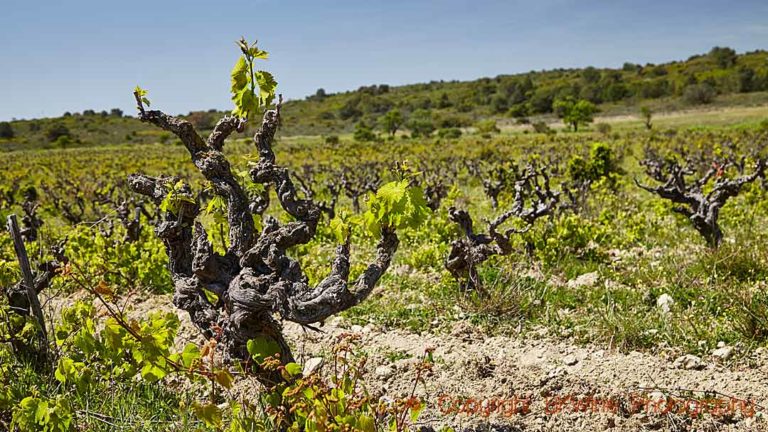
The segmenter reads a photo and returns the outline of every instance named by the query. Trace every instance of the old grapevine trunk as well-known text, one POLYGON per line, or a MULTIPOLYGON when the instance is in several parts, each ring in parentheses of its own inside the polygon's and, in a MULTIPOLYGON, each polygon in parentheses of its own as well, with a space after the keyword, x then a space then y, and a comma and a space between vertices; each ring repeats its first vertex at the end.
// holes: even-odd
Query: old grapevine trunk
POLYGON ((688 179, 697 171, 691 167, 685 167, 675 162, 668 162, 651 153, 640 163, 646 167, 647 176, 663 184, 654 187, 643 185, 635 179, 636 186, 653 193, 676 204, 672 210, 687 217, 699 233, 703 237, 710 248, 718 248, 723 240, 723 232, 718 222, 720 210, 730 198, 737 196, 745 185, 765 176, 766 164, 764 159, 758 157, 753 173, 730 179, 726 178, 723 174, 725 170, 734 164, 730 160, 721 163, 713 162, 710 168, 699 179, 688 179), (707 192, 706 187, 714 177, 715 181, 707 192))
POLYGON ((229 248, 224 255, 215 252, 202 225, 197 219, 200 210, 188 185, 179 186, 178 179, 171 177, 153 177, 137 174, 128 177, 131 189, 150 198, 159 204, 173 191, 178 197, 155 228, 156 233, 163 241, 170 259, 169 265, 175 287, 174 304, 189 313, 192 321, 207 338, 217 338, 228 360, 248 359, 247 342, 254 338, 276 347, 284 364, 294 359, 289 346, 284 338, 277 318, 305 325, 321 321, 364 300, 388 267, 398 246, 398 238, 393 230, 384 229, 378 243, 376 257, 357 280, 349 281, 349 239, 337 248, 330 274, 314 287, 309 285, 298 261, 288 256, 285 251, 293 246, 307 243, 313 238, 322 213, 315 201, 299 197, 287 169, 276 164, 272 144, 280 118, 280 104, 265 113, 261 127, 253 139, 260 159, 249 171, 252 181, 274 189, 281 207, 295 220, 282 224, 270 216, 264 217, 263 230, 258 233, 254 225, 252 212, 262 213, 261 197, 250 198, 234 176, 228 161, 222 152, 224 141, 232 132, 243 129, 243 120, 224 117, 205 141, 188 121, 156 111, 147 111, 137 96, 140 119, 177 135, 189 151, 193 162, 218 195, 226 199, 229 230, 229 248), (220 300, 211 303, 203 290, 215 293, 220 300))
POLYGON ((40 263, 37 273, 33 272, 24 242, 22 232, 19 228, 15 213, 8 216, 8 223, 7 227, 13 242, 14 248, 22 275, 22 279, 16 284, 6 289, 0 289, 6 297, 11 311, 16 314, 23 316, 33 316, 38 325, 38 339, 32 344, 22 338, 11 337, 10 343, 17 355, 32 360, 36 367, 44 366, 49 358, 48 336, 43 311, 38 296, 43 290, 49 287, 52 280, 59 270, 67 261, 63 251, 63 244, 53 247, 51 251, 56 259, 40 263))
MULTIPOLYGON (((552 191, 548 171, 529 164, 524 173, 516 173, 517 179, 514 183, 515 196, 511 208, 488 223, 488 234, 476 232, 473 219, 467 211, 454 208, 449 208, 449 219, 460 227, 464 236, 452 242, 450 253, 445 262, 445 267, 459 283, 463 291, 475 291, 484 296, 488 294, 482 286, 478 272, 479 266, 494 255, 510 255, 513 251, 512 236, 526 232, 539 218, 551 216, 558 211, 567 209, 571 206, 561 202, 561 194, 571 195, 572 193, 562 185, 562 190, 552 191), (518 218, 526 224, 526 228, 520 229, 511 228, 501 233, 500 227, 512 217, 518 218)), ((504 183, 512 179, 504 179, 504 183)))

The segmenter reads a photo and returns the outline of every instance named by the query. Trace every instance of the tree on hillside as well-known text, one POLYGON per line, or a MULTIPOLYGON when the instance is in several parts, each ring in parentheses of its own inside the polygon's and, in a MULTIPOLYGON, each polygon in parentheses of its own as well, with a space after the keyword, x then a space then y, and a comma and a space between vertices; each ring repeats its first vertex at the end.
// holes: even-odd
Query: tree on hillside
POLYGON ((710 85, 706 83, 700 84, 693 84, 686 87, 683 92, 683 98, 687 103, 694 104, 708 104, 712 102, 716 94, 715 89, 710 85))
POLYGON ((14 137, 14 132, 12 127, 10 123, 8 122, 0 122, 0 138, 2 138, 9 139, 14 137))
POLYGON ((440 97, 438 101, 438 108, 442 109, 449 108, 453 105, 447 94, 448 93, 443 92, 440 97))
POLYGON ((526 102, 534 88, 533 82, 529 76, 527 76, 520 78, 516 78, 506 79, 501 82, 498 88, 498 93, 506 97, 506 101, 510 105, 520 104, 526 102))
POLYGON ((731 67, 735 65, 737 59, 737 55, 735 50, 731 48, 727 47, 719 47, 717 46, 712 48, 708 54, 709 58, 714 61, 717 66, 721 68, 727 68, 731 67))
POLYGON ((552 87, 538 87, 533 92, 529 101, 530 109, 531 113, 535 114, 542 113, 548 113, 552 111, 555 94, 552 87))
POLYGON ((56 142, 59 138, 64 137, 70 137, 71 135, 70 131, 64 124, 59 123, 51 126, 46 132, 46 137, 49 142, 56 142))
POLYGON ((502 113, 506 112, 509 108, 509 102, 507 96, 500 94, 496 94, 491 100, 491 107, 494 113, 502 113))
POLYGON ((594 114, 598 112, 598 108, 592 103, 586 100, 575 100, 571 98, 558 100, 553 103, 553 109, 558 116, 565 124, 570 126, 574 132, 578 131, 579 125, 594 122, 594 114))
POLYGON ((376 135, 373 130, 365 121, 361 120, 355 126, 353 137, 356 141, 367 142, 376 140, 376 135))
POLYGON ((384 115, 379 120, 380 125, 390 136, 394 136, 403 124, 404 123, 404 119, 399 109, 393 108, 384 115))
POLYGON ((581 75, 584 82, 589 83, 596 83, 600 78, 601 74, 596 68, 592 66, 587 66, 589 67, 584 68, 581 75))
POLYGON ((412 113, 406 127, 411 130, 413 136, 423 136, 425 137, 431 135, 435 128, 434 122, 430 110, 420 109, 412 113))
POLYGON ((622 70, 626 72, 638 72, 642 67, 636 64, 629 62, 625 62, 622 67, 622 70))
POLYGON ((756 91, 760 90, 760 80, 758 75, 754 69, 745 66, 741 66, 738 70, 738 91, 743 93, 748 92, 756 91))
POLYGON ((646 106, 642 106, 640 109, 642 118, 643 118, 644 124, 647 130, 651 130, 652 128, 652 117, 653 113, 651 109, 650 108, 646 106))
POLYGON ((603 73, 597 86, 597 89, 601 92, 600 99, 606 101, 618 101, 626 97, 629 92, 627 87, 623 80, 621 72, 614 70, 608 70, 603 73))
POLYGON ((359 118, 363 114, 359 107, 359 104, 362 98, 358 95, 349 99, 339 108, 338 113, 340 119, 344 120, 355 119, 359 118))

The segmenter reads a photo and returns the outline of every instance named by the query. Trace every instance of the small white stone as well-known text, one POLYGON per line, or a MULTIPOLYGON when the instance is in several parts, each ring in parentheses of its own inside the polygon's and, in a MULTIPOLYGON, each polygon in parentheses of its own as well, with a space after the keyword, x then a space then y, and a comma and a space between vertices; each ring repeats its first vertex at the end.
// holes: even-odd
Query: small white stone
POLYGON ((586 273, 579 276, 575 279, 569 280, 567 283, 567 287, 572 289, 588 287, 592 287, 596 285, 599 281, 600 277, 598 272, 589 272, 591 273, 586 273))
POLYGON ((303 370, 303 375, 306 376, 310 375, 315 372, 319 370, 322 366, 325 360, 321 357, 312 357, 305 362, 303 370))
POLYGON ((678 369, 695 370, 702 369, 706 366, 698 356, 688 354, 680 357, 675 360, 673 364, 674 368, 678 369))
POLYGON ((400 359, 395 362, 393 366, 398 370, 402 370, 406 371, 415 369, 415 368, 421 361, 417 358, 412 357, 410 358, 400 359))
POLYGON ((384 365, 377 367, 374 372, 377 377, 382 378, 387 378, 391 376, 394 372, 392 368, 388 366, 384 365))
POLYGON ((716 358, 721 361, 726 361, 732 357, 735 351, 734 347, 730 346, 723 346, 718 348, 712 352, 712 356, 716 358))
POLYGON ((570 354, 566 355, 563 359, 564 364, 568 366, 573 366, 577 364, 578 360, 574 355, 570 354))
POLYGON ((664 293, 658 297, 656 304, 662 311, 662 312, 666 314, 670 312, 672 307, 675 303, 674 299, 668 294, 664 293))
POLYGON ((353 332, 358 333, 362 332, 363 328, 362 326, 358 325, 352 325, 350 329, 353 332))
POLYGON ((547 375, 540 378, 539 381, 539 385, 542 386, 546 384, 552 380, 559 378, 563 376, 568 375, 566 368, 560 367, 556 367, 548 371, 547 375))

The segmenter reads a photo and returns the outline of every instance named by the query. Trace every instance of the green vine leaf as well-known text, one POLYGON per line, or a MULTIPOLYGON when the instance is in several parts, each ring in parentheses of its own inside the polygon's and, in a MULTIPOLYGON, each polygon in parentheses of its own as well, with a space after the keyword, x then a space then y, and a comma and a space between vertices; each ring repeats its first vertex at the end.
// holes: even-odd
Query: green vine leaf
POLYGON ((334 237, 339 244, 345 244, 350 236, 351 230, 350 221, 351 219, 348 213, 344 211, 341 211, 331 220, 329 225, 334 237))
POLYGON ((139 97, 143 104, 147 106, 148 107, 151 105, 149 100, 146 96, 148 93, 148 91, 144 89, 137 85, 134 90, 134 93, 139 97))
POLYGON ((291 377, 295 377, 301 375, 303 369, 302 368, 299 364, 292 362, 285 365, 285 369, 291 377))
POLYGON ((231 72, 231 88, 232 100, 235 106, 231 114, 241 118, 250 118, 255 116, 262 110, 273 102, 276 92, 277 83, 273 75, 268 72, 254 69, 255 60, 264 60, 268 59, 268 53, 256 46, 256 42, 249 44, 244 38, 237 42, 242 54, 236 62, 231 72))
POLYGON ((380 236, 382 228, 396 229, 414 228, 422 224, 429 214, 422 188, 410 186, 410 180, 405 179, 384 184, 375 194, 369 195, 368 204, 368 209, 363 216, 363 223, 367 231, 375 236, 380 236))
POLYGON ((264 71, 257 71, 255 74, 256 80, 259 88, 260 100, 261 106, 269 106, 274 100, 276 91, 277 83, 274 77, 271 73, 264 71))
POLYGON ((254 360, 260 363, 261 362, 268 357, 280 352, 280 346, 274 341, 261 336, 247 341, 247 350, 254 360))
POLYGON ((210 403, 203 405, 198 402, 194 402, 193 407, 195 415, 209 427, 216 428, 220 427, 222 423, 222 411, 216 404, 210 403))

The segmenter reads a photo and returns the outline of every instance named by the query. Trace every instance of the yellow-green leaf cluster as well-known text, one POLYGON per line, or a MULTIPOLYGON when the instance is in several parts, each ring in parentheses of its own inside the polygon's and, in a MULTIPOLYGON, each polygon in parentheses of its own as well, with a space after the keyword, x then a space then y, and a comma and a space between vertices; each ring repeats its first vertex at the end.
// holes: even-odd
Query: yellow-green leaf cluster
POLYGON ((238 43, 242 53, 231 72, 231 94, 235 107, 232 112, 233 115, 243 118, 250 118, 256 116, 262 109, 271 104, 274 99, 277 83, 272 74, 266 71, 254 69, 254 61, 259 60, 264 60, 268 59, 268 53, 258 48, 255 42, 249 45, 245 39, 241 39, 238 43))
POLYGON ((380 236, 382 228, 395 229, 414 228, 423 223, 429 213, 422 188, 409 185, 411 180, 405 179, 384 184, 376 193, 369 196, 367 212, 363 216, 363 222, 367 231, 375 236, 380 236))

